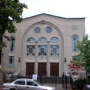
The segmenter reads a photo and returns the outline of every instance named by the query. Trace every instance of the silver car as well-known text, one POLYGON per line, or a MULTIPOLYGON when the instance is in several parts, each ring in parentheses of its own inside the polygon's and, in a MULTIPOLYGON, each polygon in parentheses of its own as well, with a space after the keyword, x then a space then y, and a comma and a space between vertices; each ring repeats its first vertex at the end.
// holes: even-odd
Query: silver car
POLYGON ((45 86, 38 82, 38 81, 31 79, 27 79, 23 78, 25 79, 18 79, 14 81, 11 83, 4 83, 2 89, 3 90, 57 90, 53 87, 45 86))

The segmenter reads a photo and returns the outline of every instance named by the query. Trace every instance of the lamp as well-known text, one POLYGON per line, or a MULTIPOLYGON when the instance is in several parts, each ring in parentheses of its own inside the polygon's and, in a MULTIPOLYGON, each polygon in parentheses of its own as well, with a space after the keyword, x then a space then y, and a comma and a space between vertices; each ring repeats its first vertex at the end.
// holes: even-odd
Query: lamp
POLYGON ((20 61, 20 56, 18 59, 19 63, 20 61))
POLYGON ((66 58, 64 58, 64 62, 66 62, 66 58))

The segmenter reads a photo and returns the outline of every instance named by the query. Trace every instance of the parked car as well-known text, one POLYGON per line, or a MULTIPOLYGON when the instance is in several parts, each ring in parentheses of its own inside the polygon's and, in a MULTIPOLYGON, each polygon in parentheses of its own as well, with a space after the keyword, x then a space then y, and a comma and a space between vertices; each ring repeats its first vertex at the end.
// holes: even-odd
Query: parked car
POLYGON ((41 84, 41 83, 36 80, 31 79, 27 79, 23 78, 25 79, 18 79, 14 81, 11 83, 4 83, 2 89, 3 90, 56 90, 56 88, 54 87, 45 86, 41 84))
POLYGON ((90 85, 88 84, 89 85, 85 85, 83 90, 90 90, 90 85))

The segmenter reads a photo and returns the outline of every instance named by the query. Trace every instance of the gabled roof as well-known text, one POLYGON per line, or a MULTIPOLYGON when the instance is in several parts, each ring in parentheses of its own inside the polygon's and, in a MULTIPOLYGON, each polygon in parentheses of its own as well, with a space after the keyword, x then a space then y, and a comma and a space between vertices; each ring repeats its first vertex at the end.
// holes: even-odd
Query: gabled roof
POLYGON ((76 18, 69 18, 57 16, 49 14, 43 13, 29 17, 23 19, 26 19, 39 16, 41 15, 45 15, 54 17, 66 19, 85 19, 85 17, 82 17, 78 18, 80 17, 76 18))

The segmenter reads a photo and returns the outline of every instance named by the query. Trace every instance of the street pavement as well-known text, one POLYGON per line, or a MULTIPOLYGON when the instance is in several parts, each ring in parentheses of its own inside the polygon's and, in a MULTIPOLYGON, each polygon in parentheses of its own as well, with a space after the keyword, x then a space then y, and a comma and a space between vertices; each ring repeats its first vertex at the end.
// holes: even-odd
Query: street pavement
POLYGON ((56 89, 57 90, 67 90, 62 88, 62 84, 52 84, 46 83, 43 85, 52 86, 50 87, 55 87, 56 89))

